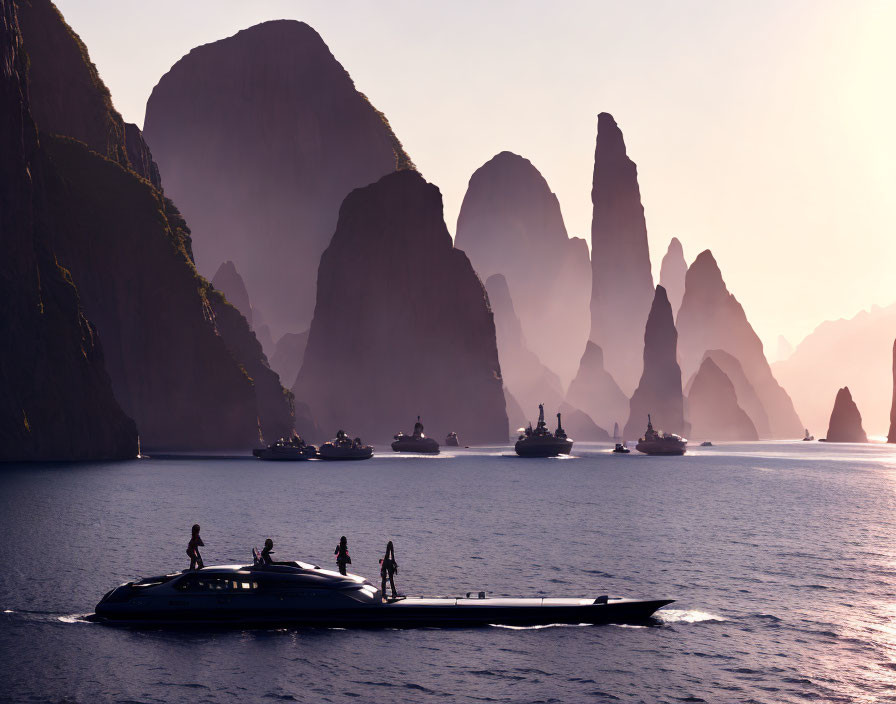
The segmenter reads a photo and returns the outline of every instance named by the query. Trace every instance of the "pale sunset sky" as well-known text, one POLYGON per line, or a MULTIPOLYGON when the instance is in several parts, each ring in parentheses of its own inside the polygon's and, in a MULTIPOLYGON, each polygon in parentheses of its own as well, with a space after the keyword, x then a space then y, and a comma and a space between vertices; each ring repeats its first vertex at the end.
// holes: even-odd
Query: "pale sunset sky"
POLYGON ((470 174, 499 151, 508 150, 530 158, 558 196, 569 233, 590 238, 590 196, 597 112, 612 112, 624 133, 630 157, 637 162, 656 279, 670 237, 681 239, 689 263, 702 249, 712 249, 728 283, 773 357, 778 333, 796 344, 822 320, 851 316, 863 308, 896 302, 896 89, 896 2, 867 0, 583 2, 344 0, 340 2, 196 0, 55 0, 69 23, 82 36, 123 117, 142 126, 146 100, 160 77, 189 50, 269 19, 292 18, 314 26, 362 91, 384 112, 419 170, 444 194, 446 222, 452 233, 470 174))

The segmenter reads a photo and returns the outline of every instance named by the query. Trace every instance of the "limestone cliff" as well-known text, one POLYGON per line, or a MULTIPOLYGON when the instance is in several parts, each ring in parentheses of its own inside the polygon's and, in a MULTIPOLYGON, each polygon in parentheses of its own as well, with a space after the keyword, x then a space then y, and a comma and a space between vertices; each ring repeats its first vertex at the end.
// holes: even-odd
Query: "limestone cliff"
POLYGON ((495 156, 472 175, 458 217, 455 244, 465 252, 482 280, 499 273, 506 278, 524 334, 530 348, 546 366, 559 375, 565 385, 576 372, 579 353, 587 340, 591 286, 591 275, 587 245, 584 240, 568 237, 557 198, 540 172, 528 159, 506 151, 495 156))
POLYGON ((658 285, 646 324, 644 337, 643 372, 640 382, 630 401, 630 415, 624 431, 624 438, 637 438, 646 426, 648 413, 652 416, 654 426, 669 433, 688 434, 684 417, 684 398, 682 392, 681 370, 677 361, 677 344, 678 336, 673 320, 671 306, 664 288, 658 285))
POLYGON ((258 309, 263 311, 274 338, 308 328, 315 303, 316 278, 320 257, 333 235, 341 202, 352 189, 364 186, 397 169, 413 166, 383 115, 370 104, 315 30, 300 21, 278 20, 255 25, 230 37, 195 48, 173 65, 154 88, 147 104, 144 130, 168 192, 183 211, 193 232, 196 261, 200 271, 210 276, 224 260, 234 260, 258 309))
POLYGON ((30 0, 17 5, 22 10, 24 45, 29 57, 28 80, 41 147, 48 165, 44 174, 45 204, 34 212, 36 221, 46 234, 46 246, 71 274, 85 311, 103 341, 105 363, 118 404, 136 421, 143 449, 231 449, 255 446, 260 440, 259 414, 271 421, 271 408, 279 406, 280 417, 271 426, 278 429, 290 424, 289 405, 280 388, 270 397, 261 398, 273 390, 255 382, 246 370, 264 359, 235 358, 231 350, 251 350, 243 338, 230 339, 216 326, 209 284, 198 275, 192 261, 189 229, 175 206, 152 180, 151 157, 136 132, 128 129, 117 112, 83 45, 49 0, 30 0))
POLYGON ((441 192, 416 172, 407 170, 389 174, 370 186, 354 190, 343 203, 333 239, 321 258, 316 306, 304 358, 294 389, 296 397, 309 403, 315 420, 327 434, 345 426, 372 443, 387 442, 397 430, 409 431, 417 415, 421 415, 428 434, 438 439, 455 430, 466 444, 507 441, 508 425, 493 320, 484 289, 465 254, 454 246, 443 219, 441 192))
POLYGON ((637 166, 627 155, 622 133, 610 113, 601 113, 598 117, 598 126, 592 194, 593 210, 591 239, 592 257, 591 340, 603 350, 605 366, 624 392, 631 394, 642 372, 643 331, 654 297, 654 286, 652 277, 646 225, 637 176, 637 166))
POLYGON ((136 424, 124 414, 113 394, 96 329, 84 315, 76 287, 69 272, 58 263, 47 243, 47 234, 39 216, 46 206, 45 175, 53 169, 40 147, 28 98, 26 57, 15 4, 7 0, 0 0, 0 228, 3 250, 0 260, 0 389, 0 461, 124 459, 137 456, 138 447, 136 424))
POLYGON ((224 296, 243 316, 251 328, 253 321, 253 313, 247 289, 243 280, 237 271, 233 262, 229 260, 221 264, 211 281, 214 288, 221 292, 224 296))

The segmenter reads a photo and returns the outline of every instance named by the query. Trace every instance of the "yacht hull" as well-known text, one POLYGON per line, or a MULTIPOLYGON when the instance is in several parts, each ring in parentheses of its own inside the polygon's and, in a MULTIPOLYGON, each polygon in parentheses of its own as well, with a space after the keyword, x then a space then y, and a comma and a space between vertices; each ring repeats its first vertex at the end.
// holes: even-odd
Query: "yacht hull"
POLYGON ((443 599, 408 598, 390 602, 345 608, 292 609, 282 606, 267 608, 223 608, 219 605, 209 609, 167 608, 143 610, 97 608, 97 613, 90 619, 109 624, 144 627, 191 626, 221 626, 244 627, 297 626, 355 628, 468 627, 493 625, 528 626, 555 624, 632 624, 648 622, 655 612, 674 600, 647 600, 611 599, 604 604, 585 599, 443 599))

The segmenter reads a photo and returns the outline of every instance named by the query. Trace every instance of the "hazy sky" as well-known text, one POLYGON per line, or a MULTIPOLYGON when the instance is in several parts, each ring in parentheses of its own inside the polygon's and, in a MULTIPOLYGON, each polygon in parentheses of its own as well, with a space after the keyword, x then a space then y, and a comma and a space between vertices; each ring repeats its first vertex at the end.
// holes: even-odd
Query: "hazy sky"
POLYGON ((374 105, 385 113, 423 175, 442 189, 448 226, 452 232, 470 174, 501 149, 529 157, 558 195, 569 233, 589 238, 591 215, 590 194, 597 112, 612 112, 624 133, 630 155, 638 164, 656 278, 670 236, 679 236, 689 262, 706 247, 714 251, 731 291, 737 296, 767 347, 782 333, 795 343, 824 319, 849 317, 864 307, 896 301, 893 272, 896 262, 896 104, 896 1, 664 2, 550 2, 292 1, 152 0, 57 0, 58 6, 85 43, 124 118, 142 125, 146 99, 161 75, 192 48, 266 20, 294 17, 313 26, 374 105))

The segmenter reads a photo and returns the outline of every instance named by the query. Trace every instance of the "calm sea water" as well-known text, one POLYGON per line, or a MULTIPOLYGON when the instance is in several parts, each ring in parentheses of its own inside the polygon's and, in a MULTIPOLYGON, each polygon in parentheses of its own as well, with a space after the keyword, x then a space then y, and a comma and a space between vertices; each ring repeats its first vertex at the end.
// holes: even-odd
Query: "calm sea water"
POLYGON ((150 460, 70 466, 7 467, 0 470, 0 699, 12 701, 252 702, 257 701, 346 702, 575 702, 588 701, 706 702, 889 701, 896 697, 896 455, 892 447, 779 443, 694 448, 685 458, 614 456, 601 447, 577 445, 578 458, 530 461, 506 456, 508 449, 459 450, 432 457, 382 455, 363 463, 268 463, 247 459, 150 460), (183 568, 190 525, 201 522, 206 564, 247 562, 252 548, 273 537, 279 559, 300 558, 330 567, 338 537, 348 535, 354 572, 374 578, 386 540, 395 540, 399 590, 410 595, 455 595, 472 590, 511 595, 675 597, 653 627, 583 626, 362 631, 299 629, 194 633, 113 629, 81 620, 105 591, 122 581, 183 568))

